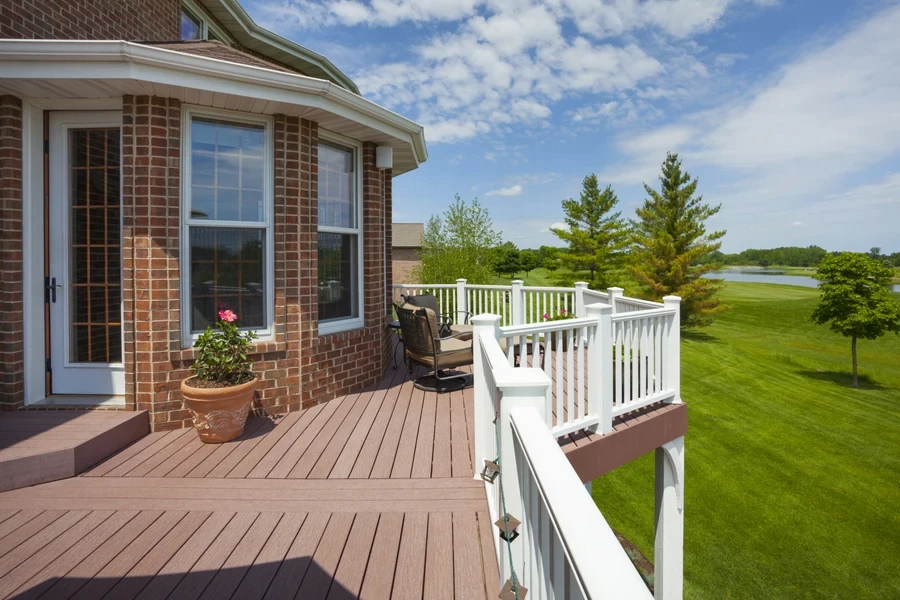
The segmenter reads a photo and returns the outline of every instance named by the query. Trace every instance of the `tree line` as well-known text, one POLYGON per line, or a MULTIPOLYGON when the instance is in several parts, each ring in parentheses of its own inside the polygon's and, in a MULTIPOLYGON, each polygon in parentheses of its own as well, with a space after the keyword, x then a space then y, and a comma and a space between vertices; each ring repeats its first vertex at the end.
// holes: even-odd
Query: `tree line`
MULTIPOLYGON (((793 246, 768 249, 748 249, 738 253, 727 254, 720 251, 715 251, 700 258, 699 263, 717 263, 728 266, 758 266, 762 267, 775 266, 806 267, 817 267, 826 256, 840 254, 836 251, 830 252, 818 246, 812 245, 804 248, 793 246)), ((880 247, 874 247, 867 253, 870 258, 879 260, 892 267, 900 267, 900 252, 895 252, 891 254, 883 254, 880 247)))

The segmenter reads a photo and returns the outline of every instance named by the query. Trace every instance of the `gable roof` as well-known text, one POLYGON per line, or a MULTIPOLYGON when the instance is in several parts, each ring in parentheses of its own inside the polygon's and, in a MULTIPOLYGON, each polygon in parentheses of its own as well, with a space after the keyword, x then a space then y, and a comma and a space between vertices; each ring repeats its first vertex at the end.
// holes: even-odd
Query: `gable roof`
POLYGON ((195 0, 208 10, 235 39, 243 47, 271 58, 298 70, 309 76, 333 82, 356 94, 360 94, 359 89, 353 81, 324 56, 270 31, 256 24, 237 0, 195 0))
POLYGON ((392 223, 392 247, 397 248, 420 248, 423 246, 424 234, 424 223, 392 223))

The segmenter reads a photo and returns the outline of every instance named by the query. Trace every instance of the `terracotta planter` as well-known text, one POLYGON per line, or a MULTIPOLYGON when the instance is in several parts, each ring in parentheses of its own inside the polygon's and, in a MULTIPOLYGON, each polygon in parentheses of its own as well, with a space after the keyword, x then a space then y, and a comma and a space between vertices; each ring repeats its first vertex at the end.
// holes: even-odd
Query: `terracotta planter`
POLYGON ((187 380, 182 380, 181 387, 185 404, 191 411, 194 424, 201 440, 206 443, 221 443, 237 438, 243 433, 250 406, 259 383, 256 377, 250 381, 240 385, 218 388, 198 388, 187 385, 187 380))

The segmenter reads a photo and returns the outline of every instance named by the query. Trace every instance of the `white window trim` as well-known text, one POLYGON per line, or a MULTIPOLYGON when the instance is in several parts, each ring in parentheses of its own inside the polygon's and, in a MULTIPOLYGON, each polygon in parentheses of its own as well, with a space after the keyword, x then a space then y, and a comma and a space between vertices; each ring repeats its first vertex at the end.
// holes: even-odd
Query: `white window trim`
MULTIPOLYGON (((356 195, 356 208, 357 228, 353 229, 339 227, 319 226, 317 221, 317 232, 330 233, 345 233, 357 235, 357 299, 359 310, 359 316, 318 322, 318 332, 320 336, 333 334, 361 328, 365 326, 364 251, 363 190, 362 143, 358 141, 324 129, 319 129, 319 140, 330 142, 353 148, 355 155, 355 167, 357 176, 356 195)), ((318 206, 318 196, 316 200, 318 206)))
POLYGON ((182 0, 182 8, 201 23, 201 30, 200 34, 202 40, 208 40, 211 33, 224 42, 230 45, 234 45, 234 40, 228 33, 213 22, 209 18, 194 0, 182 0))
POLYGON ((261 342, 274 340, 274 216, 274 121, 272 117, 205 107, 182 105, 181 137, 180 268, 181 287, 180 292, 182 346, 189 349, 200 334, 191 332, 190 313, 190 249, 189 230, 190 226, 213 227, 230 227, 247 228, 248 222, 192 220, 189 215, 191 192, 191 121, 194 116, 209 117, 232 122, 264 125, 265 137, 263 185, 265 245, 266 304, 267 326, 263 328, 253 330, 261 342))

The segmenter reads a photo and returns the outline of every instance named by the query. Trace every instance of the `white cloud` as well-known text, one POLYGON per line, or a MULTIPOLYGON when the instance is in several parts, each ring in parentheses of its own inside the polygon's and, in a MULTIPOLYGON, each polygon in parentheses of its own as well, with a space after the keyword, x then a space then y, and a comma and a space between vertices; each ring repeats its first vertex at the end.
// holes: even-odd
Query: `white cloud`
POLYGON ((681 122, 641 132, 629 132, 620 136, 617 147, 632 158, 621 164, 608 166, 604 172, 611 181, 638 183, 657 170, 666 150, 679 151, 688 167, 708 165, 747 176, 722 192, 744 210, 757 210, 760 205, 781 206, 786 197, 803 198, 832 188, 845 176, 871 166, 900 152, 900 111, 896 110, 900 91, 900 35, 900 6, 885 10, 839 38, 795 58, 771 80, 744 97, 710 110, 685 117, 681 122))
POLYGON ((518 184, 507 187, 489 191, 484 196, 502 196, 507 197, 518 196, 522 194, 523 188, 521 185, 518 184))
POLYGON ((355 80, 366 96, 430 126, 426 134, 430 142, 457 142, 488 133, 511 131, 513 125, 544 127, 553 115, 553 104, 573 96, 591 94, 600 96, 571 113, 579 123, 597 123, 606 120, 619 125, 661 116, 652 102, 684 97, 692 87, 686 83, 707 76, 707 67, 694 56, 699 47, 680 41, 669 44, 666 39, 682 38, 714 27, 731 4, 760 0, 610 0, 599 4, 596 0, 264 0, 258 6, 266 23, 282 31, 334 25, 388 27, 407 22, 427 24, 452 23, 407 49, 410 57, 389 64, 368 64, 358 69, 355 80), (629 32, 645 28, 664 36, 651 36, 645 48, 629 32))
POLYGON ((545 228, 540 230, 540 233, 546 233, 551 232, 551 229, 557 229, 568 230, 568 225, 563 222, 554 222, 545 228))

